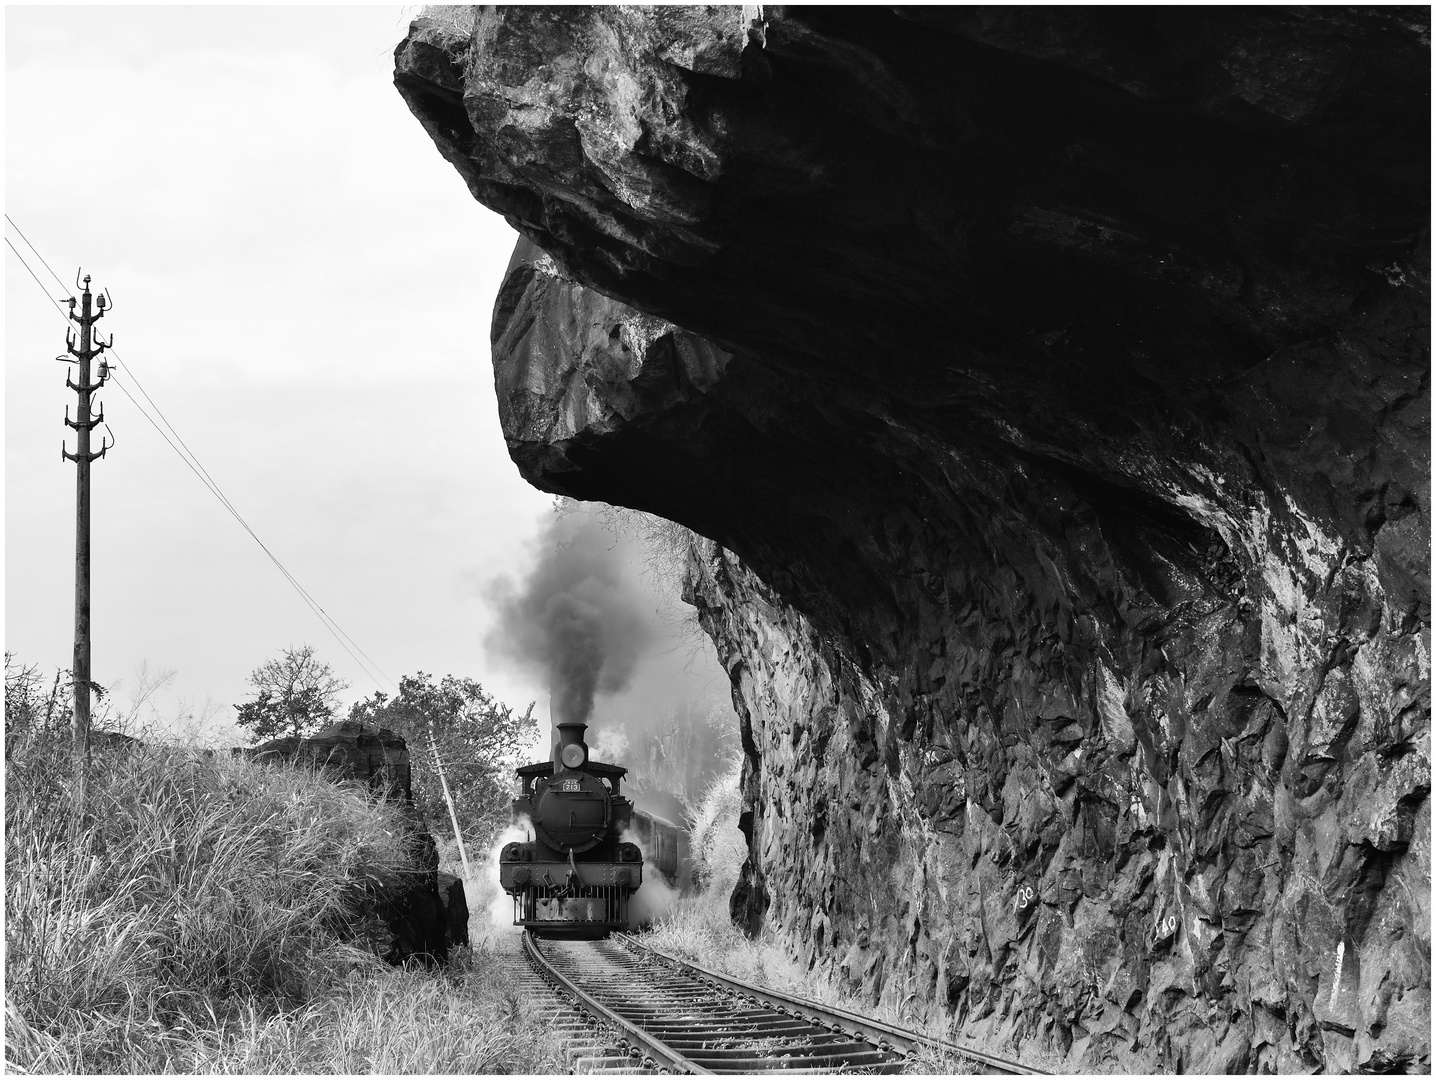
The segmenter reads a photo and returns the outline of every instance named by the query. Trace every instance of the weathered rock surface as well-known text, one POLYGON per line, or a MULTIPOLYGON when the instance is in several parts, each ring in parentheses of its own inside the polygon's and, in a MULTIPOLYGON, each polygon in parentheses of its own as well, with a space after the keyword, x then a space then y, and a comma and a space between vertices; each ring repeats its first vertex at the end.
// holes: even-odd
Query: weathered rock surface
POLYGON ((425 961, 443 960, 451 946, 468 944, 468 913, 462 880, 439 872, 438 849, 425 821, 413 805, 409 751, 405 739, 386 728, 374 729, 345 719, 306 737, 284 737, 235 751, 260 761, 279 760, 295 762, 319 770, 335 780, 365 782, 377 796, 402 804, 406 811, 407 833, 405 837, 415 869, 408 879, 376 892, 372 897, 372 918, 379 921, 368 934, 384 957, 394 964, 415 957, 425 961))
POLYGON ((780 927, 813 961, 878 996, 943 1010, 970 1036, 1056 1049, 1071 1069, 1287 1070, 1430 1065, 1428 12, 1424 9, 732 8, 506 8, 479 12, 471 29, 419 19, 396 55, 398 89, 476 195, 524 234, 494 312, 494 371, 509 451, 531 482, 555 492, 639 507, 685 523, 717 543, 691 566, 690 592, 733 680, 747 754, 744 824, 751 850, 734 912, 746 925, 780 927))
POLYGON ((324 772, 335 779, 361 781, 382 796, 412 805, 411 769, 409 753, 405 739, 386 728, 372 729, 351 721, 339 721, 307 737, 288 736, 273 739, 249 748, 239 748, 238 752, 259 761, 274 759, 295 762, 324 772))

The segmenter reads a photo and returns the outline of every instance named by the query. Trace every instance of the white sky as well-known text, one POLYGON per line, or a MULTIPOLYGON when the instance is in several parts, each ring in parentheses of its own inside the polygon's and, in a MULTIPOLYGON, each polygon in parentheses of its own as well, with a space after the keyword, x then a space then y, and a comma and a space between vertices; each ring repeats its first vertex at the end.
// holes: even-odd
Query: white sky
MULTIPOLYGON (((66 282, 80 265, 114 296, 115 310, 98 325, 150 395, 260 538, 393 681, 418 670, 471 676, 517 708, 546 695, 532 678, 488 664, 481 642, 492 618, 479 589, 498 572, 521 573, 552 498, 525 485, 508 459, 496 415, 488 341, 492 304, 515 237, 504 221, 475 202, 392 87, 392 53, 414 9, 391 7, 6 7, 6 212, 66 282)), ((93 678, 127 696, 141 662, 178 673, 156 704, 166 717, 216 701, 223 722, 247 693, 246 674, 286 644, 308 642, 350 683, 349 701, 379 689, 328 633, 255 544, 113 384, 100 395, 117 446, 93 468, 93 678)), ((73 630, 74 464, 60 460, 65 405, 64 324, 9 248, 5 248, 5 647, 27 662, 69 667, 73 630)), ((7 223, 6 233, 57 299, 66 296, 7 223)))

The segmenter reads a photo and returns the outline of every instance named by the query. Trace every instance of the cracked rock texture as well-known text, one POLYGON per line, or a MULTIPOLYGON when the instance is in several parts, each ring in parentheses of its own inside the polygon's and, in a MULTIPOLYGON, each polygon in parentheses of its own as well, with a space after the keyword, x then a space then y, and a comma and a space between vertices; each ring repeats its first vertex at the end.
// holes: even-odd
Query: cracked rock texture
POLYGON ((1008 1051, 1055 1054, 1061 1069, 1293 1071, 1430 1066, 1429 10, 1402 8, 522 8, 418 19, 396 53, 396 86, 474 194, 522 233, 493 316, 494 374, 509 451, 527 479, 546 490, 646 509, 698 531, 688 591, 730 674, 743 726, 746 865, 732 910, 867 994, 952 1018, 960 1036, 1008 1051))

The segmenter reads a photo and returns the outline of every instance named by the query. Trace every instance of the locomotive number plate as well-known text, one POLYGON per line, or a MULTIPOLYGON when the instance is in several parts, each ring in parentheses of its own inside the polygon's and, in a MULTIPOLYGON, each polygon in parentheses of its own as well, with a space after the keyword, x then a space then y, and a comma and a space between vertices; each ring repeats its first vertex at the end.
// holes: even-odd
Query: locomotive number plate
POLYGON ((566 779, 558 782, 557 789, 560 792, 581 792, 581 781, 577 779, 566 779))

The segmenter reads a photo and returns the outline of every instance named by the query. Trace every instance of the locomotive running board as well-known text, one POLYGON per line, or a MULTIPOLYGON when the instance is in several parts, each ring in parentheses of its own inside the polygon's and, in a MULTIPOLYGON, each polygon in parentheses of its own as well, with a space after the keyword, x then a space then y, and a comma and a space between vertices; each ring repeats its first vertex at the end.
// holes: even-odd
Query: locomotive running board
POLYGON ((643 1047, 654 1060, 668 1067, 689 1073, 709 1075, 713 1073, 673 1050, 631 1022, 610 1009, 581 989, 571 980, 548 963, 531 932, 527 930, 523 936, 523 946, 526 956, 548 976, 555 980, 565 992, 573 996, 583 1007, 617 1028, 634 1043, 643 1047))
POLYGON ((812 1002, 776 991, 740 982, 713 970, 678 958, 640 942, 628 934, 614 934, 612 939, 628 948, 643 950, 678 968, 712 980, 726 988, 774 1007, 790 1009, 812 1021, 827 1024, 834 1018, 840 1019, 854 1031, 881 1047, 884 1043, 902 1049, 906 1054, 921 1045, 960 1054, 1009 1073, 1050 1075, 1044 1071, 1023 1066, 1015 1068, 1016 1063, 945 1040, 899 1028, 869 1017, 864 1017, 836 1007, 812 1002))

